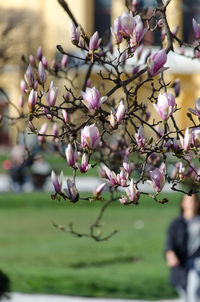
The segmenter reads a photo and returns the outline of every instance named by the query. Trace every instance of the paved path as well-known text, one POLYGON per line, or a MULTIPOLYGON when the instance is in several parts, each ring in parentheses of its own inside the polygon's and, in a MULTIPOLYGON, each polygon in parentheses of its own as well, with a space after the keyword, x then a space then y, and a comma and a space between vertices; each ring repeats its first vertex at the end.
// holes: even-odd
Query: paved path
MULTIPOLYGON (((50 295, 33 295, 17 293, 13 293, 10 300, 2 300, 2 302, 152 302, 154 301, 140 300, 120 299, 113 299, 99 298, 95 298, 75 297, 66 296, 50 295)), ((182 302, 178 299, 174 299, 172 300, 161 300, 158 302, 182 302)))
MULTIPOLYGON (((81 177, 77 177, 76 180, 77 189, 81 192, 93 192, 96 187, 104 181, 97 177, 93 177, 83 176, 81 177)), ((0 192, 7 192, 11 190, 11 180, 8 174, 0 174, 0 192)), ((139 189, 144 192, 155 192, 151 185, 149 184, 143 184, 139 185, 139 189)), ((46 182, 45 186, 44 187, 44 191, 50 192, 54 192, 53 187, 51 182, 51 178, 49 177, 46 182)), ((162 191, 163 192, 170 192, 170 184, 166 183, 162 191)), ((63 188, 66 186, 65 181, 63 183, 63 188)), ((69 178, 71 178, 66 176, 65 175, 64 179, 69 178)))

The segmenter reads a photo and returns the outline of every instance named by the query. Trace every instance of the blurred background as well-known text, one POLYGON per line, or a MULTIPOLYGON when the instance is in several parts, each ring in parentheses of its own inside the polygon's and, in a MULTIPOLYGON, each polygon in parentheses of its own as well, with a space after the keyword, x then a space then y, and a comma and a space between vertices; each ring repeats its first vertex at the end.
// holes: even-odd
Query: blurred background
MULTIPOLYGON (((49 193, 52 189, 49 178, 51 168, 58 172, 62 169, 65 175, 70 175, 71 172, 64 159, 59 158, 54 152, 49 153, 40 149, 36 137, 26 135, 26 143, 38 154, 34 165, 31 156, 27 158, 26 167, 19 170, 11 168, 21 164, 23 156, 24 135, 20 135, 20 129, 4 122, 0 128, 0 240, 1 244, 0 255, 0 268, 11 280, 11 290, 20 292, 94 296, 153 299, 174 297, 175 293, 168 283, 168 272, 163 253, 167 226, 173 217, 178 216, 180 195, 164 193, 169 195, 169 203, 165 205, 158 204, 147 198, 142 198, 139 206, 123 207, 119 204, 113 205, 107 212, 103 220, 105 232, 118 228, 120 232, 108 242, 97 243, 87 238, 77 239, 54 228, 51 221, 67 226, 73 220, 78 230, 87 230, 88 225, 95 219, 101 204, 89 204, 85 202, 75 205, 51 200, 49 193), (21 183, 16 184, 15 179, 21 179, 21 183)), ((71 53, 75 51, 69 36, 69 18, 56 0, 0 0, 0 35, 1 39, 0 52, 0 115, 16 116, 16 109, 9 101, 18 106, 20 91, 20 80, 24 77, 25 67, 21 59, 23 54, 26 58, 32 53, 35 57, 38 46, 42 46, 43 52, 50 62, 58 55, 55 45, 61 44, 66 51, 71 53)), ((112 26, 114 19, 124 11, 124 0, 66 0, 76 18, 90 37, 97 29, 102 36, 112 26)), ((169 57, 167 66, 173 67, 167 73, 168 80, 172 82, 179 77, 181 84, 181 93, 177 100, 179 106, 185 108, 175 114, 180 126, 186 127, 186 122, 183 117, 188 107, 192 107, 196 98, 200 96, 200 70, 198 64, 190 61, 183 64, 182 56, 169 57)), ((190 43, 194 40, 192 29, 192 16, 200 22, 200 0, 172 0, 168 8, 168 14, 171 30, 179 25, 178 36, 190 43)), ((158 47, 162 44, 157 36, 147 34, 144 43, 147 48, 153 45, 158 47)), ((139 0, 139 7, 149 9, 149 14, 155 5, 155 1, 139 0)), ((97 174, 97 169, 92 169, 86 175, 95 181, 97 174)), ((149 90, 148 83, 141 93, 141 97, 147 98, 149 90)), ((84 182, 82 186, 84 192, 88 190, 84 182)), ((95 73, 92 77, 96 80, 95 73)))

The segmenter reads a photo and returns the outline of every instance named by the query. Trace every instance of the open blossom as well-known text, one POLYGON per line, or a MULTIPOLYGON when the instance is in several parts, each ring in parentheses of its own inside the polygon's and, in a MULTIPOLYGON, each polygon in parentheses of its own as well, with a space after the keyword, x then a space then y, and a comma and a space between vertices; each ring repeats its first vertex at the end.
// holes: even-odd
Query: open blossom
POLYGON ((159 94, 157 104, 154 104, 154 106, 157 111, 162 119, 162 120, 167 121, 170 116, 171 116, 175 109, 175 99, 173 95, 173 94, 166 92, 165 93, 161 93, 159 94))
POLYGON ((134 27, 132 32, 130 36, 130 46, 131 46, 133 50, 137 47, 139 43, 142 39, 144 35, 146 30, 144 30, 143 25, 143 23, 140 16, 138 15, 137 14, 134 18, 135 23, 135 27, 134 27))
POLYGON ((83 98, 82 102, 84 103, 84 104, 89 110, 93 115, 95 111, 95 110, 99 108, 102 104, 104 102, 107 100, 107 96, 105 96, 101 97, 99 92, 97 88, 95 86, 91 88, 88 87, 84 93, 82 90, 81 94, 83 98))
POLYGON ((125 187, 125 191, 131 202, 132 203, 137 203, 138 200, 140 196, 140 192, 137 190, 133 181, 133 180, 132 178, 130 184, 126 189, 125 187))
POLYGON ((146 140, 144 136, 144 131, 142 126, 141 125, 138 131, 135 135, 135 137, 138 147, 142 148, 143 147, 145 146, 146 140))
POLYGON ((67 192, 68 197, 70 200, 70 201, 74 203, 78 201, 79 199, 79 194, 76 187, 75 183, 73 182, 69 179, 67 179, 67 190, 65 189, 66 194, 67 192))
POLYGON ((116 118, 118 123, 122 123, 121 122, 123 119, 125 115, 126 110, 126 106, 125 108, 123 101, 121 100, 116 112, 116 118))
POLYGON ((73 167, 75 164, 78 157, 78 155, 76 151, 74 151, 71 144, 68 144, 68 145, 65 151, 67 162, 69 166, 73 167))
POLYGON ((109 179, 109 182, 108 183, 112 186, 117 186, 119 185, 118 182, 117 176, 115 172, 110 170, 107 166, 104 165, 103 167, 103 171, 104 170, 106 174, 109 179))
POLYGON ((79 25, 76 29, 75 23, 74 25, 73 21, 70 20, 69 29, 71 40, 73 44, 77 44, 79 43, 80 35, 81 31, 80 33, 80 29, 79 25))
POLYGON ((76 163, 76 167, 81 171, 79 172, 85 173, 90 169, 91 165, 91 164, 88 163, 88 158, 86 153, 84 153, 82 157, 81 165, 80 163, 76 163))
POLYGON ((192 23, 193 29, 196 39, 199 39, 200 37, 200 23, 199 25, 193 17, 192 23))
POLYGON ((28 100, 28 104, 29 112, 33 112, 35 108, 37 99, 37 92, 32 89, 29 95, 28 100))
POLYGON ((159 51, 150 56, 147 61, 148 70, 151 76, 154 76, 159 73, 166 69, 163 67, 167 60, 167 56, 165 50, 164 51, 163 49, 159 51))
POLYGON ((90 149, 95 149, 99 143, 100 139, 100 136, 98 128, 94 125, 96 124, 93 124, 89 126, 86 126, 82 129, 81 134, 81 143, 83 148, 88 147, 90 149))
POLYGON ((189 108, 188 110, 199 117, 200 117, 200 98, 197 98, 195 102, 195 109, 189 108))
POLYGON ((117 178, 119 185, 122 185, 120 186, 125 187, 127 184, 128 174, 122 167, 120 174, 117 174, 117 178))
POLYGON ((179 136, 181 145, 184 150, 187 151, 189 150, 192 142, 192 136, 190 132, 189 133, 189 128, 187 128, 185 132, 184 139, 180 134, 179 136))
POLYGON ((144 28, 143 27, 143 23, 140 16, 139 15, 133 16, 132 13, 123 12, 122 15, 115 19, 113 28, 111 28, 111 30, 114 40, 115 43, 118 44, 122 42, 123 37, 130 38, 130 46, 135 49, 135 48, 139 43, 143 37, 145 32, 144 28))
POLYGON ((53 169, 51 175, 51 180, 54 187, 56 193, 60 193, 62 189, 62 185, 63 175, 62 171, 59 178, 58 177, 54 171, 53 169))
POLYGON ((150 173, 150 177, 152 181, 153 186, 156 192, 161 192, 164 186, 165 182, 165 173, 163 169, 156 168, 155 170, 148 172, 150 173))
POLYGON ((107 184, 105 183, 103 183, 98 186, 97 187, 94 191, 94 192, 93 194, 94 198, 98 199, 96 198, 100 198, 99 197, 103 191, 107 184))

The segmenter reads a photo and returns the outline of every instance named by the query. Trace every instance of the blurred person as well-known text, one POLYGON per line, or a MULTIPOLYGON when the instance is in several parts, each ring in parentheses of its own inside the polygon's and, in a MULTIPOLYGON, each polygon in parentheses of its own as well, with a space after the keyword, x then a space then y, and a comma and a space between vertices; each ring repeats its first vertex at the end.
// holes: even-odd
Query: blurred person
POLYGON ((32 165, 33 161, 33 157, 29 155, 27 158, 25 147, 22 145, 17 144, 19 145, 14 146, 11 151, 11 155, 10 174, 12 182, 11 187, 12 191, 17 193, 21 191, 32 191, 33 187, 31 183, 31 181, 27 174, 27 170, 26 172, 28 166, 32 165))
POLYGON ((167 235, 167 239, 165 253, 167 264, 171 268, 170 279, 171 284, 175 287, 178 293, 184 302, 200 302, 200 202, 196 194, 189 196, 185 194, 181 202, 181 215, 174 220, 172 222, 169 227, 167 235))

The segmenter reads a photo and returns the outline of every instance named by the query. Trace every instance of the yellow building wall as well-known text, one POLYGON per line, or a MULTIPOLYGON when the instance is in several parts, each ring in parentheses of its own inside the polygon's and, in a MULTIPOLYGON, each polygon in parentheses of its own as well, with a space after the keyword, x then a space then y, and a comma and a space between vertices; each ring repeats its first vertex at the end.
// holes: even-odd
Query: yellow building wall
MULTIPOLYGON (((24 0, 0 0, 0 9, 27 10, 31 10, 38 15, 42 25, 38 30, 38 41, 35 42, 35 51, 39 45, 43 45, 43 50, 48 59, 52 59, 56 51, 56 45, 61 44, 69 53, 77 49, 72 45, 69 34, 69 18, 66 13, 56 0, 34 0, 30 1, 24 0)), ((180 77, 182 90, 180 97, 177 100, 178 107, 183 107, 180 111, 176 113, 176 119, 181 128, 185 128, 190 124, 185 117, 188 107, 194 107, 194 104, 196 97, 200 96, 200 91, 199 84, 200 75, 194 75, 190 74, 186 75, 174 74, 169 74, 166 76, 172 83, 176 77, 180 77)), ((71 10, 78 22, 80 22, 88 35, 91 36, 94 31, 94 0, 68 0, 67 2, 71 10)), ((20 92, 19 87, 20 78, 24 76, 18 71, 12 71, 0 76, 0 83, 9 93, 11 100, 18 104, 18 100, 20 92)), ((175 1, 171 1, 167 11, 171 29, 183 22, 182 17, 182 0, 177 0, 175 1)), ((113 23, 114 19, 122 13, 125 9, 124 4, 124 0, 111 0, 111 23, 113 23)), ((138 95, 139 99, 143 102, 148 98, 151 88, 148 83, 140 91, 138 95)), ((113 97, 120 99, 122 90, 118 89, 113 97)), ((100 78, 93 74, 94 83, 98 86, 100 78)), ((9 135, 15 140, 15 131, 11 130, 9 135)), ((153 116, 159 120, 159 117, 153 107, 153 116)), ((10 113, 14 114, 13 108, 10 108, 10 113)), ((181 30, 179 30, 179 36, 183 35, 182 34, 181 30)), ((80 81, 80 90, 83 84, 80 81)), ((36 27, 39 24, 32 24, 36 27)))

